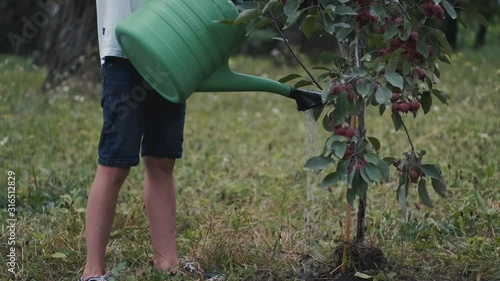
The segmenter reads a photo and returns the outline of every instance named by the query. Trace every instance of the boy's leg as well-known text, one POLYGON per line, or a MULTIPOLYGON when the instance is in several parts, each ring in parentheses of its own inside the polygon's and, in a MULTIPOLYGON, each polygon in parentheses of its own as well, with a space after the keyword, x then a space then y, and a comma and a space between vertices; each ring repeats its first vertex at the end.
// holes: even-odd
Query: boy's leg
POLYGON ((145 181, 145 199, 147 215, 150 223, 153 257, 156 267, 160 270, 176 271, 174 267, 178 265, 178 259, 176 251, 176 209, 175 188, 173 172, 175 159, 182 157, 183 132, 186 104, 175 104, 168 101, 152 90, 145 101, 145 113, 144 134, 142 142, 142 155, 146 170, 145 181))
POLYGON ((173 175, 173 171, 175 160, 167 158, 161 158, 154 156, 143 156, 146 172, 144 186, 144 195, 147 215, 150 225, 153 254, 153 260, 157 269, 175 271, 178 264, 178 259, 176 249, 176 208, 175 187, 173 175))
POLYGON ((106 167, 99 164, 95 177, 89 196, 87 204, 86 219, 86 235, 87 257, 85 268, 83 274, 83 280, 92 277, 104 275, 106 273, 104 259, 106 246, 108 242, 116 207, 118 192, 129 172, 130 168, 126 168, 106 167))
POLYGON ((104 260, 105 252, 115 213, 118 193, 131 167, 137 165, 139 161, 139 153, 143 131, 144 117, 144 95, 146 91, 141 88, 143 79, 128 61, 120 58, 106 57, 102 70, 103 76, 103 95, 101 101, 103 112, 103 127, 101 133, 98 152, 99 158, 99 164, 93 184, 88 198, 86 218, 86 230, 87 260, 84 272, 83 279, 102 276, 105 272, 104 260))

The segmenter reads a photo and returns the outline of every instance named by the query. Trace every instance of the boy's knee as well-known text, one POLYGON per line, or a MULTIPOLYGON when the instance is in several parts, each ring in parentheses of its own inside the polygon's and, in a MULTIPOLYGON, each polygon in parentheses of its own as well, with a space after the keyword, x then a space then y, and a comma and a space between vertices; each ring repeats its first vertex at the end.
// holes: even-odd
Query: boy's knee
POLYGON ((165 173, 165 172, 170 174, 173 173, 174 163, 175 165, 175 159, 168 158, 164 158, 152 156, 144 156, 143 159, 145 167, 147 171, 154 172, 159 171, 165 173))
POLYGON ((98 172, 100 175, 105 176, 112 181, 118 183, 122 183, 128 175, 129 171, 130 171, 130 167, 115 167, 105 166, 99 165, 98 172))

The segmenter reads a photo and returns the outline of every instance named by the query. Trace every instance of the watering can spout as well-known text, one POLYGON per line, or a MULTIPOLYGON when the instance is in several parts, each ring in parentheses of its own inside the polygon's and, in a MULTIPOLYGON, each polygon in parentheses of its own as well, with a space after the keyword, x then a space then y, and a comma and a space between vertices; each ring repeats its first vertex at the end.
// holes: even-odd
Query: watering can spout
POLYGON ((324 104, 320 93, 312 91, 300 89, 294 89, 290 86, 276 81, 260 77, 233 72, 229 67, 227 63, 218 69, 207 79, 196 88, 195 92, 226 92, 231 91, 246 92, 268 92, 273 93, 290 98, 295 100, 297 104, 297 110, 304 111, 309 109, 323 106, 324 104))
POLYGON ((297 105, 297 110, 302 111, 308 110, 311 109, 322 109, 324 105, 324 102, 323 102, 321 93, 316 92, 302 89, 293 89, 290 93, 289 97, 294 99, 296 101, 297 105))

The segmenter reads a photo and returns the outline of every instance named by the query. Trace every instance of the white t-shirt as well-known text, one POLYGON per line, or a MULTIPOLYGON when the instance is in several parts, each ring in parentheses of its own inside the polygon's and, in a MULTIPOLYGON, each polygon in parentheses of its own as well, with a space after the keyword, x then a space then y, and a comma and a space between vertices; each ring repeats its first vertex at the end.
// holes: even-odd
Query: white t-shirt
POLYGON ((107 56, 125 57, 121 48, 115 36, 115 30, 116 26, 142 4, 143 0, 96 0, 99 49, 101 59, 107 56))

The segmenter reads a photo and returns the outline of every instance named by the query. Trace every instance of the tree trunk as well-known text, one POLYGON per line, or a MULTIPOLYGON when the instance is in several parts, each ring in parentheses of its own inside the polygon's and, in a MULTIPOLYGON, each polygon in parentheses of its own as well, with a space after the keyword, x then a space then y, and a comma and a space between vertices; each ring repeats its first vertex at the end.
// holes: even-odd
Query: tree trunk
POLYGON ((49 0, 46 9, 46 13, 49 17, 49 21, 41 30, 40 39, 38 43, 38 48, 39 53, 35 56, 35 63, 47 66, 50 71, 46 80, 46 86, 50 86, 51 83, 57 83, 61 80, 77 72, 90 73, 92 77, 98 77, 98 70, 99 60, 98 56, 97 23, 96 6, 95 1, 87 1, 53 0, 49 0), (82 69, 86 66, 91 66, 90 69, 82 69))
POLYGON ((486 26, 480 25, 480 28, 476 36, 475 48, 479 48, 485 45, 486 41, 487 28, 486 26))

